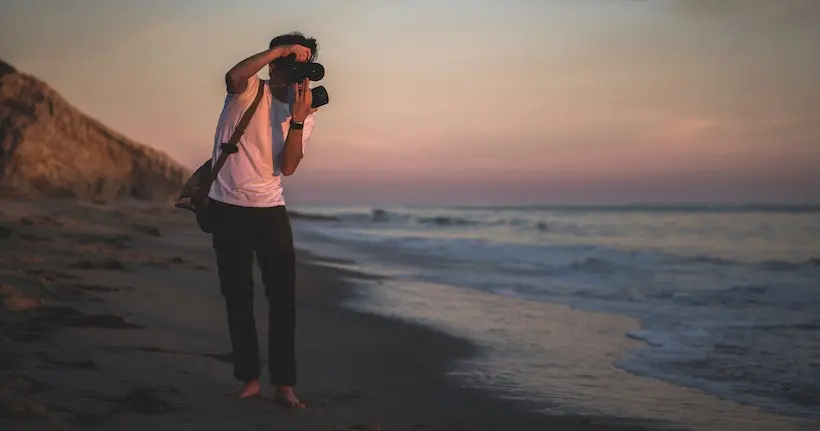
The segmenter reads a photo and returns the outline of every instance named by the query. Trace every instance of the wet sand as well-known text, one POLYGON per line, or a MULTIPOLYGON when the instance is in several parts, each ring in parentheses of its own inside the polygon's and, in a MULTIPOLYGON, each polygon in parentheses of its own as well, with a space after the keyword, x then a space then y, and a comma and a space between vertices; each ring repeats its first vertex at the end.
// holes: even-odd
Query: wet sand
MULTIPOLYGON (((474 345, 423 327, 360 312, 339 305, 355 291, 347 279, 367 276, 324 265, 321 259, 299 252, 297 344, 300 374, 297 392, 310 407, 303 411, 288 411, 272 403, 268 386, 261 397, 244 401, 230 397, 238 385, 231 375, 230 345, 209 237, 197 230, 191 214, 165 206, 140 203, 98 204, 57 201, 0 201, 0 429, 28 430, 53 429, 183 430, 262 429, 322 430, 577 430, 654 429, 662 426, 623 418, 578 416, 550 416, 529 412, 526 403, 497 400, 481 390, 463 387, 446 375, 455 360, 473 355, 474 345)), ((263 300, 257 301, 258 328, 266 328, 267 311, 263 300)), ((260 336, 260 352, 266 352, 265 338, 260 336)), ((257 295, 263 295, 257 274, 257 295)))

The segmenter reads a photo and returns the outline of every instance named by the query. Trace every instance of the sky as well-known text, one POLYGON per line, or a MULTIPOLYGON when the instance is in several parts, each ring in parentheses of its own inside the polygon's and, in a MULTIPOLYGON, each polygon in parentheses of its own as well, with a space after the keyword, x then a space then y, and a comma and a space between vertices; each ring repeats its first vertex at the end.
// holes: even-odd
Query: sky
POLYGON ((272 36, 296 30, 319 39, 319 61, 326 67, 326 78, 315 84, 327 87, 332 102, 318 110, 314 135, 296 174, 285 179, 285 194, 290 204, 564 204, 722 202, 820 203, 820 0, 314 0, 286 1, 264 0, 0 0, 0 58, 47 82, 79 109, 135 140, 161 149, 191 169, 209 157, 217 119, 225 97, 224 74, 237 62, 266 48, 272 36))

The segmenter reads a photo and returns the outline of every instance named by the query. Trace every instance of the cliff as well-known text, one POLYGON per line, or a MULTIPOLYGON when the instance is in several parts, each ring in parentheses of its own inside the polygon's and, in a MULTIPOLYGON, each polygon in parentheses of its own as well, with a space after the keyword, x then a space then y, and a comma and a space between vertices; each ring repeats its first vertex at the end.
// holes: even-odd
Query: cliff
POLYGON ((0 59, 0 196, 47 198, 53 197, 86 200, 115 200, 125 198, 165 202, 176 195, 191 172, 162 152, 131 140, 79 111, 45 83, 29 75, 20 72, 0 59))

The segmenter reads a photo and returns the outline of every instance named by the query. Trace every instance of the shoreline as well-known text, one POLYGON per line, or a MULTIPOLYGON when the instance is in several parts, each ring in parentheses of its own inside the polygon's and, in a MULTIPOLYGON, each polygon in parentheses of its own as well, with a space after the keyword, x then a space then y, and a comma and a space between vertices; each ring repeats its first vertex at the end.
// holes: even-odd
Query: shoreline
POLYGON ((342 316, 340 320, 352 320, 367 326, 378 326, 386 333, 401 333, 405 344, 416 343, 416 346, 403 346, 410 350, 420 351, 422 346, 429 350, 416 354, 415 361, 409 361, 405 358, 393 357, 388 362, 400 366, 387 371, 393 373, 403 370, 405 375, 419 373, 411 367, 422 369, 432 383, 426 393, 437 394, 428 401, 436 405, 436 397, 447 402, 446 415, 452 415, 459 422, 470 424, 462 429, 507 429, 540 430, 549 427, 570 430, 610 430, 673 429, 669 424, 655 423, 633 419, 574 414, 552 415, 536 412, 534 403, 500 398, 488 390, 460 385, 456 379, 447 375, 457 361, 479 356, 479 346, 466 338, 460 337, 423 324, 385 316, 344 305, 346 301, 360 299, 355 291, 358 280, 379 282, 382 277, 326 265, 327 260, 332 264, 341 263, 332 259, 322 258, 300 249, 299 258, 300 273, 310 272, 319 282, 332 280, 341 288, 329 305, 334 312, 342 316))
MULTIPOLYGON (((187 213, 153 204, 95 205, 64 201, 6 201, 0 214, 5 252, 0 260, 0 294, 3 298, 0 362, 0 426, 15 429, 224 429, 231 426, 262 427, 272 425, 298 430, 336 429, 529 430, 556 429, 579 430, 657 429, 664 425, 624 418, 573 415, 551 416, 529 411, 525 403, 498 399, 487 391, 463 386, 446 375, 455 361, 475 355, 476 345, 425 326, 349 309, 342 302, 356 295, 354 279, 374 277, 323 265, 327 260, 298 250, 297 343, 300 372, 297 392, 310 406, 307 410, 294 412, 276 408, 268 399, 271 391, 266 387, 262 398, 239 401, 227 395, 238 386, 230 371, 229 341, 209 241, 187 213)), ((265 303, 257 299, 257 324, 261 335, 267 320, 265 303)), ((266 352, 265 338, 260 336, 260 351, 266 352)))
POLYGON ((560 302, 534 301, 512 295, 503 295, 434 277, 417 279, 416 272, 435 262, 424 258, 414 260, 397 252, 399 258, 388 254, 389 250, 352 241, 338 243, 332 235, 324 235, 314 230, 320 223, 304 222, 301 226, 303 245, 323 255, 356 260, 330 262, 334 266, 368 273, 385 275, 383 283, 359 282, 360 298, 346 304, 354 309, 402 320, 471 341, 482 348, 480 355, 457 360, 464 363, 456 377, 463 383, 489 391, 504 399, 526 399, 538 410, 550 414, 588 414, 605 417, 613 415, 651 421, 652 426, 667 424, 706 430, 740 427, 744 429, 813 429, 818 425, 815 420, 774 410, 736 398, 716 394, 702 387, 636 370, 632 364, 653 347, 645 341, 628 336, 644 330, 641 320, 627 315, 570 306, 560 302), (510 312, 516 314, 514 325, 507 322, 510 312))

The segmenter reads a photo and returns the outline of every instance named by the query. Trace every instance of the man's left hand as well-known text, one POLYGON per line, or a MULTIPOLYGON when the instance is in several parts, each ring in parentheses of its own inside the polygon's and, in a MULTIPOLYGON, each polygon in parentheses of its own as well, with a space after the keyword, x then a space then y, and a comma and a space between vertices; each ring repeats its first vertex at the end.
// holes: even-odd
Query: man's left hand
POLYGON ((292 119, 299 122, 304 122, 307 116, 317 111, 318 108, 312 108, 312 92, 309 86, 309 79, 305 78, 301 83, 294 85, 295 97, 294 105, 293 106, 292 119))

